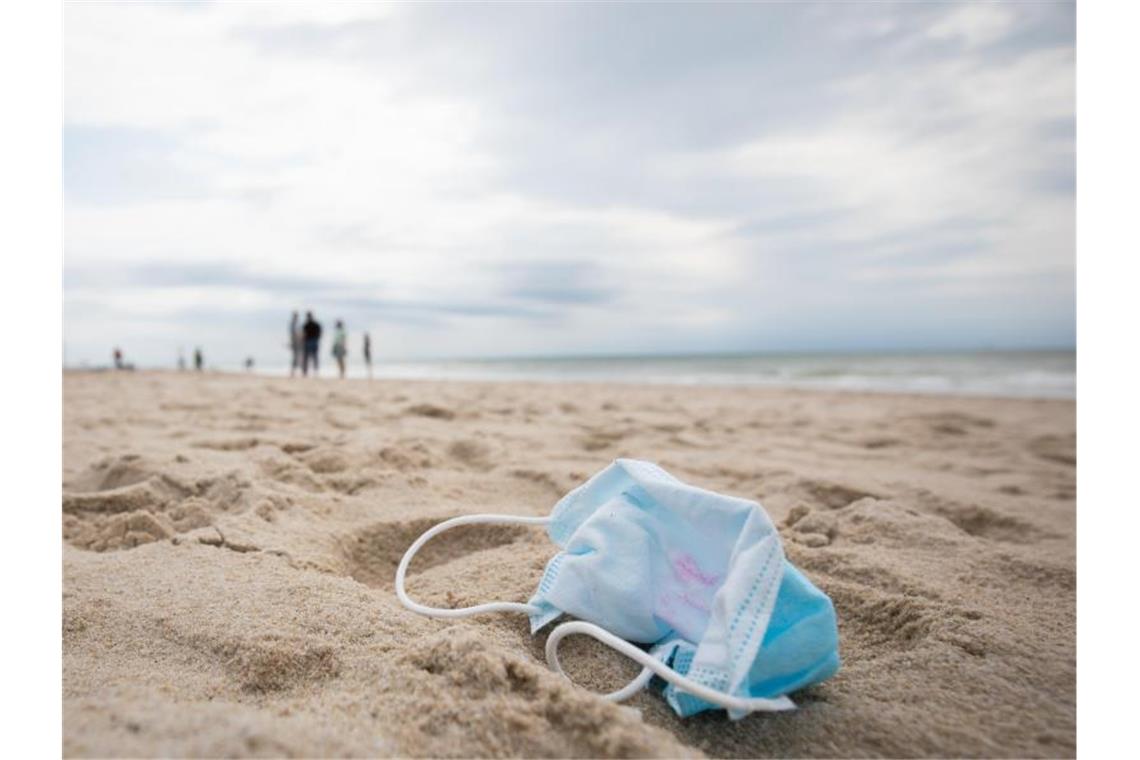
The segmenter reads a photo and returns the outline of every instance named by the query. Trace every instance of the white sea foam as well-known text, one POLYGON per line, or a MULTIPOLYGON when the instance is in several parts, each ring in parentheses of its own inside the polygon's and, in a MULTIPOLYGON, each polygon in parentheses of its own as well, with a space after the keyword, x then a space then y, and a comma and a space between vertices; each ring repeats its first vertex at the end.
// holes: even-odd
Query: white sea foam
MULTIPOLYGON (((886 354, 880 355, 800 354, 572 357, 433 361, 375 362, 374 377, 392 379, 523 380, 551 382, 621 382, 662 384, 791 387, 859 391, 1072 398, 1076 388, 1075 354, 1070 351, 993 352, 946 354, 886 354)), ((360 361, 350 362, 349 377, 366 377, 365 369, 360 361)), ((258 368, 261 374, 280 375, 289 373, 286 367, 258 368)), ((321 377, 335 377, 335 366, 331 362, 321 367, 321 377)))

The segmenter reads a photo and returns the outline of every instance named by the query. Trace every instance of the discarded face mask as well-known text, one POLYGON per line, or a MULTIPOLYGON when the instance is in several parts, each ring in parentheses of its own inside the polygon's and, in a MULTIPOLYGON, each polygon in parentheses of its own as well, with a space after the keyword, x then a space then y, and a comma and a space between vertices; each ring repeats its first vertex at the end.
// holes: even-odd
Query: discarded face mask
POLYGON ((457 618, 488 612, 520 612, 530 616, 532 634, 565 613, 579 619, 556 626, 545 643, 548 666, 562 674, 556 647, 567 634, 590 635, 644 666, 632 683, 604 697, 617 702, 637 694, 656 675, 665 681, 664 697, 681 717, 720 707, 736 720, 751 712, 795 709, 787 694, 835 675, 840 665, 835 611, 830 600, 785 559, 779 536, 767 513, 755 502, 714 493, 683 483, 652 463, 621 458, 558 501, 550 517, 471 515, 447 520, 426 531, 408 549, 397 568, 395 586, 398 598, 409 609, 432 617, 457 618), (448 529, 469 524, 546 524, 549 536, 562 550, 548 562, 537 591, 528 603, 494 602, 457 609, 431 608, 412 601, 404 589, 406 570, 417 551, 431 538, 448 529))

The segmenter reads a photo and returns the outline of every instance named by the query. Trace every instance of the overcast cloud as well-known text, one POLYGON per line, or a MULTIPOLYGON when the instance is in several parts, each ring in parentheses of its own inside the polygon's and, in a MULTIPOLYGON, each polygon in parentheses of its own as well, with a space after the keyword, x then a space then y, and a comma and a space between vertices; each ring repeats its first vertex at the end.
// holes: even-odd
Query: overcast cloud
POLYGON ((1074 9, 1072 3, 385 5, 315 3, 68 4, 65 13, 65 341, 68 362, 107 363, 113 344, 138 363, 170 365, 179 349, 201 345, 218 365, 253 355, 264 365, 284 363, 288 312, 311 307, 326 324, 342 316, 354 337, 367 328, 380 356, 407 357, 582 353, 1073 346, 1074 340, 1074 9))

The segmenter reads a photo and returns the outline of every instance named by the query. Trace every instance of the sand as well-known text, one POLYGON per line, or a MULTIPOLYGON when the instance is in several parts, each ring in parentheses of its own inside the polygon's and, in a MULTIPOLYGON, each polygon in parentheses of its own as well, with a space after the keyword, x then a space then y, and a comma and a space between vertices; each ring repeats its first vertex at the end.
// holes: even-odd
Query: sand
MULTIPOLYGON (((505 383, 306 381, 224 374, 67 373, 64 380, 63 615, 64 755, 82 756, 1072 756, 1075 752, 1075 409, 1072 401, 926 397, 747 389, 505 383), (545 515, 560 496, 620 455, 653 460, 689 483, 762 502, 780 528, 788 557, 836 602, 843 667, 834 679, 793 695, 800 709, 731 722, 720 712, 680 720, 650 691, 619 707, 594 695, 626 683, 636 668, 592 640, 572 637, 561 656, 577 686, 545 669, 542 634, 532 638, 521 615, 493 615, 454 622, 422 618, 399 606, 391 581, 401 553, 422 530, 445 518, 477 511, 545 515)), ((554 548, 540 528, 486 527, 453 531, 428 546, 412 566, 408 591, 422 602, 446 606, 528 598, 554 548)))

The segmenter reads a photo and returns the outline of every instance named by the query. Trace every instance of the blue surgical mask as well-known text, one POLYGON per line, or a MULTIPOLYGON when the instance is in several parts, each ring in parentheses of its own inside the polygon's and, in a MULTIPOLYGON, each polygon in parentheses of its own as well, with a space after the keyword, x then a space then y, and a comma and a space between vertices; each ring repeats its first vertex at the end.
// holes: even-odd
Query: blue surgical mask
POLYGON ((837 627, 832 602, 785 559, 779 536, 768 515, 757 503, 716 493, 685 484, 652 463, 621 458, 558 501, 550 517, 531 518, 502 515, 470 515, 449 520, 430 529, 409 548, 396 571, 396 593, 405 607, 429 616, 454 618, 487 612, 511 611, 529 615, 533 633, 565 614, 578 619, 555 626, 547 640, 546 657, 551 668, 562 673, 557 656, 558 643, 568 634, 590 635, 643 665, 642 673, 625 687, 605 697, 616 701, 630 697, 658 676, 665 681, 664 698, 682 716, 724 707, 735 720, 750 712, 793 709, 788 693, 833 676, 839 668, 837 627), (473 523, 546 524, 550 538, 562 549, 548 563, 537 590, 528 603, 500 602, 459 609, 430 608, 413 602, 404 591, 404 578, 412 557, 428 539, 449 528, 473 523))

